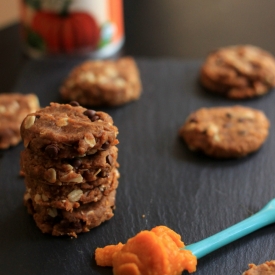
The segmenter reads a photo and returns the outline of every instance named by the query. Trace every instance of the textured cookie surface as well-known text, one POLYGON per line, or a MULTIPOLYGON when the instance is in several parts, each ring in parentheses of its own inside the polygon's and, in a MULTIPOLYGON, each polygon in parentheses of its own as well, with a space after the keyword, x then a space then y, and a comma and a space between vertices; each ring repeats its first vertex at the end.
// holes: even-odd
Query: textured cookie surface
POLYGON ((79 184, 63 185, 49 185, 45 183, 36 180, 32 178, 27 176, 25 179, 26 186, 27 188, 27 192, 30 197, 37 205, 57 208, 60 209, 64 209, 67 211, 72 211, 73 208, 77 208, 84 204, 92 202, 96 202, 100 200, 118 187, 118 183, 119 173, 117 169, 113 169, 106 178, 99 178, 93 181, 79 184))
POLYGON ((0 94, 0 149, 5 149, 11 146, 15 146, 21 141, 20 130, 20 126, 23 120, 27 114, 34 112, 39 108, 39 102, 37 96, 33 94, 29 94, 25 95, 17 93, 11 93, 9 94, 0 94))
POLYGON ((113 210, 115 207, 115 199, 116 191, 114 190, 106 196, 104 196, 100 201, 96 202, 92 202, 81 206, 73 211, 72 212, 60 209, 38 205, 31 199, 27 192, 24 197, 24 202, 28 209, 28 211, 33 217, 37 225, 43 233, 47 233, 52 235, 57 236, 67 235, 75 237, 80 233, 87 232, 91 229, 99 225, 103 222, 108 220, 114 216, 113 210))
POLYGON ((257 266, 258 265, 253 264, 249 264, 249 270, 245 271, 242 275, 274 275, 275 273, 275 260, 271 260, 273 261, 268 261, 262 264, 257 266))
POLYGON ((116 137, 118 133, 117 127, 114 126, 112 118, 106 113, 102 112, 96 112, 92 110, 88 110, 80 106, 73 106, 69 104, 65 104, 51 103, 49 106, 27 116, 23 121, 21 127, 21 135, 24 142, 24 146, 37 154, 45 154, 54 159, 80 157, 91 154, 93 154, 97 151, 118 144, 116 137))
POLYGON ((108 60, 92 61, 87 61, 73 69, 60 88, 60 92, 63 99, 67 101, 76 101, 85 106, 98 106, 102 105, 111 106, 115 106, 124 104, 130 101, 136 100, 140 97, 141 89, 141 83, 138 68, 133 58, 129 57, 119 58, 117 61, 108 60))
POLYGON ((257 47, 250 45, 238 45, 236 46, 232 46, 219 49, 208 56, 203 65, 200 72, 200 80, 203 86, 209 90, 233 99, 242 99, 260 96, 268 92, 271 88, 275 87, 275 59, 271 54, 257 47))
POLYGON ((184 139, 190 150, 203 152, 207 155, 218 158, 235 158, 242 157, 259 149, 266 139, 269 132, 269 121, 262 111, 242 106, 233 106, 231 107, 224 107, 202 108, 196 111, 189 116, 184 124, 179 131, 179 135, 184 139))
POLYGON ((105 178, 112 169, 118 167, 117 158, 118 150, 116 146, 112 146, 105 150, 100 150, 93 154, 81 158, 63 159, 57 159, 55 160, 46 156, 41 156, 34 153, 31 150, 27 149, 21 152, 21 156, 20 160, 21 168, 26 177, 30 177, 39 182, 43 182, 50 185, 57 185, 55 186, 80 184, 93 181, 99 178, 105 178))

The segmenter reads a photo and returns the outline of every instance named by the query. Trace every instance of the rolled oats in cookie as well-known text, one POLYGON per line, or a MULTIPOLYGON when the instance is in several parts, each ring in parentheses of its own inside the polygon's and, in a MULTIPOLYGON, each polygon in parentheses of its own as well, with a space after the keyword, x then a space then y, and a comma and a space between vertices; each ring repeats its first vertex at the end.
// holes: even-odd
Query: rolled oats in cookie
POLYGON ((92 228, 111 218, 114 214, 116 190, 118 186, 119 173, 117 169, 119 165, 117 161, 118 150, 116 146, 118 130, 113 124, 112 118, 106 113, 81 107, 77 101, 67 104, 52 103, 47 107, 43 108, 38 111, 28 114, 22 122, 20 130, 25 147, 20 156, 21 171, 24 176, 26 191, 24 197, 24 202, 37 225, 43 233, 48 233, 56 236, 65 235, 76 237, 78 233, 87 232, 92 228))
POLYGON ((262 111, 247 107, 240 106, 227 107, 222 107, 202 108, 189 115, 185 122, 179 130, 179 134, 186 143, 190 150, 195 151, 199 151, 209 156, 217 158, 236 158, 243 157, 259 149, 268 137, 270 124, 268 119, 262 111))
POLYGON ((115 200, 116 190, 112 190, 109 194, 105 196, 100 200, 96 202, 87 203, 81 206, 73 211, 65 211, 67 210, 46 206, 42 206, 35 203, 31 198, 28 192, 25 193, 24 198, 24 203, 27 207, 28 211, 33 217, 36 224, 40 230, 44 233, 50 234, 54 236, 61 236, 66 235, 74 237, 77 237, 77 234, 84 232, 89 232, 93 228, 99 226, 103 222, 108 220, 112 218, 114 214, 113 211, 115 207, 115 200))
POLYGON ((105 150, 100 150, 94 154, 85 156, 80 158, 62 159, 53 159, 47 156, 43 156, 33 153, 31 150, 27 149, 21 152, 20 164, 21 168, 25 175, 35 179, 36 181, 45 182, 50 185, 69 185, 80 184, 93 181, 99 178, 106 178, 113 168, 117 168, 119 166, 117 160, 118 150, 116 146, 113 146, 105 150))
POLYGON ((242 99, 255 97, 263 95, 270 91, 275 85, 275 58, 268 52, 258 47, 250 45, 235 45, 237 46, 232 46, 221 48, 208 55, 200 70, 200 81, 203 86, 210 91, 214 92, 229 98, 236 99, 242 99))
POLYGON ((249 264, 249 270, 245 271, 242 275, 271 275, 275 274, 275 260, 271 260, 273 261, 266 261, 265 263, 258 265, 253 264, 249 264))
POLYGON ((107 60, 87 61, 75 67, 61 85, 60 91, 62 98, 66 101, 76 101, 85 106, 99 106, 103 105, 110 106, 118 106, 140 98, 142 86, 138 68, 133 58, 129 57, 124 57, 115 61, 111 60, 107 60))
POLYGON ((118 183, 119 173, 117 169, 113 169, 107 177, 103 178, 99 178, 93 181, 79 184, 63 185, 50 185, 45 182, 38 181, 30 177, 25 178, 26 187, 28 195, 37 205, 57 208, 60 209, 64 209, 67 211, 73 211, 74 208, 77 208, 84 204, 100 201, 102 199, 118 187, 118 183))
MULTIPOLYGON (((39 109, 39 101, 36 95, 31 94, 9 93, 0 94, 0 149, 6 149, 10 147, 10 146, 14 146, 18 144, 21 140, 20 131, 20 126, 23 120, 27 114, 34 112, 39 109)), ((27 126, 32 123, 30 120, 27 124, 27 126)))
POLYGON ((80 106, 75 106, 68 104, 51 103, 50 106, 44 108, 34 113, 28 115, 23 121, 20 129, 25 148, 28 148, 36 154, 45 155, 54 159, 81 157, 95 153, 99 150, 103 150, 119 143, 118 142, 117 138, 118 131, 117 127, 113 125, 113 119, 106 113, 98 111, 88 110, 80 106))

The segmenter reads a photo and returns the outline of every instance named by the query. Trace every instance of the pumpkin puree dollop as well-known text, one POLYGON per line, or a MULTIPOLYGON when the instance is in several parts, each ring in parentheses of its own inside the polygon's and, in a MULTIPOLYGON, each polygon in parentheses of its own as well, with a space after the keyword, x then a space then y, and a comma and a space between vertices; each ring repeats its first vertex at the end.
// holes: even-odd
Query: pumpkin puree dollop
POLYGON ((189 250, 184 250, 184 244, 181 240, 181 236, 166 226, 158 226, 149 231, 142 231, 135 236, 129 239, 125 245, 121 243, 114 245, 109 245, 103 248, 97 248, 95 252, 95 259, 98 266, 113 266, 113 273, 116 275, 180 275, 185 270, 191 273, 196 271, 197 259, 189 250))

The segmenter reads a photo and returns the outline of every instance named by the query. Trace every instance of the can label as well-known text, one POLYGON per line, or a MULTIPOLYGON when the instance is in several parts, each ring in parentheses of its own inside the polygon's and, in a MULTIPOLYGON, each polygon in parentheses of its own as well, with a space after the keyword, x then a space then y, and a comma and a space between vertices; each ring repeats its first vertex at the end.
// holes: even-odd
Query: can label
POLYGON ((25 44, 32 55, 56 54, 91 53, 95 56, 102 57, 115 53, 122 45, 124 40, 123 7, 122 0, 22 0, 21 16, 23 29, 23 38, 25 44))

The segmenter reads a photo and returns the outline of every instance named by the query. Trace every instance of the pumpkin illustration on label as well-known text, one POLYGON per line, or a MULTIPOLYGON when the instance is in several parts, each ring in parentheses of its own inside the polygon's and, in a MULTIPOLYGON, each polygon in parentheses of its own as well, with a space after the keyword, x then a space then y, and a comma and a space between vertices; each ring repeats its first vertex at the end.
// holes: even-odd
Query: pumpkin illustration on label
POLYGON ((115 53, 122 47, 124 40, 123 7, 122 0, 21 0, 21 33, 24 44, 24 50, 33 58, 54 54, 88 54, 96 58, 104 58, 115 53))
POLYGON ((35 15, 33 19, 31 28, 33 32, 37 34, 43 41, 43 43, 48 53, 58 53, 62 52, 66 53, 70 53, 76 50, 88 48, 92 50, 96 47, 100 37, 100 30, 94 18, 89 14, 82 12, 73 12, 66 14, 57 14, 52 12, 44 11, 38 11, 35 15))

